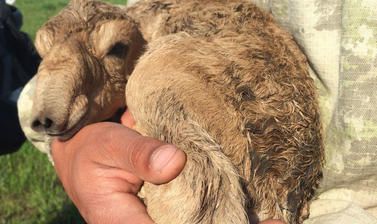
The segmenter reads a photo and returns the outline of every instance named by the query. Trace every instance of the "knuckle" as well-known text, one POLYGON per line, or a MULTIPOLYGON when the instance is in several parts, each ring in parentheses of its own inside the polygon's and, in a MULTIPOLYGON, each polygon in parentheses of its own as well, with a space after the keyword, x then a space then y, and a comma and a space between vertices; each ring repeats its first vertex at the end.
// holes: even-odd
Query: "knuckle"
POLYGON ((149 155, 150 151, 146 138, 142 137, 136 137, 133 142, 133 144, 131 144, 129 149, 130 151, 130 165, 132 165, 132 168, 135 169, 139 168, 141 165, 145 165, 148 160, 149 155))
POLYGON ((149 160, 151 155, 156 148, 162 144, 161 142, 155 139, 147 137, 139 136, 141 137, 135 137, 135 138, 132 145, 131 143, 130 152, 130 162, 132 166, 133 169, 138 169, 136 170, 144 172, 148 171, 149 165, 149 160))

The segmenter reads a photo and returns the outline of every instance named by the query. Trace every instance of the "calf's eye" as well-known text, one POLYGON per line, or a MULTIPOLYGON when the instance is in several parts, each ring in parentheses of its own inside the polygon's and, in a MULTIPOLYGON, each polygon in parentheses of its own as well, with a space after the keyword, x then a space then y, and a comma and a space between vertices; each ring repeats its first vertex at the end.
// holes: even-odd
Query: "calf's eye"
POLYGON ((128 45, 127 45, 123 43, 119 42, 117 43, 111 48, 107 54, 109 56, 123 57, 127 52, 129 48, 128 45))

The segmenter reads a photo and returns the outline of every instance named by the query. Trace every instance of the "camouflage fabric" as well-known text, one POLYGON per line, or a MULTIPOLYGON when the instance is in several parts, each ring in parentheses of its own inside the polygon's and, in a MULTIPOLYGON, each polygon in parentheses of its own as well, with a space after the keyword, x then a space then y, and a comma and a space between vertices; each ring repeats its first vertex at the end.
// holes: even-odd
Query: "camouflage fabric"
MULTIPOLYGON (((304 224, 333 223, 377 223, 377 112, 376 108, 377 102, 377 0, 251 0, 273 14, 278 24, 284 29, 291 33, 308 58, 312 76, 316 81, 320 97, 320 103, 325 134, 326 156, 326 164, 324 170, 324 177, 317 198, 312 202, 310 219, 304 224)), ((27 136, 40 150, 49 154, 50 150, 50 139, 33 132, 29 127, 28 121, 30 114, 32 89, 36 80, 32 80, 24 90, 19 101, 20 117, 21 123, 27 136)))

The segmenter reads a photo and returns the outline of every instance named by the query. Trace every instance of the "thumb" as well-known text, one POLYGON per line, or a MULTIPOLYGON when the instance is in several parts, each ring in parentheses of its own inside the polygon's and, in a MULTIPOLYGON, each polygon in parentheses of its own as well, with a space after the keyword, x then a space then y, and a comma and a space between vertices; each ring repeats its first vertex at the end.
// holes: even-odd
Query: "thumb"
MULTIPOLYGON (((129 138, 122 138, 123 142, 121 143, 123 150, 116 150, 123 154, 118 156, 123 159, 121 167, 131 173, 143 180, 155 184, 161 184, 166 183, 177 177, 184 167, 186 160, 186 156, 184 152, 173 145, 152 138, 140 136, 129 138)), ((112 137, 121 138, 121 136, 117 137, 115 136, 122 133, 118 132, 112 137)), ((117 140, 110 140, 115 143, 117 140)), ((129 129, 122 127, 128 131, 129 129)))
MULTIPOLYGON (((146 176, 144 175, 145 167, 141 166, 141 167, 136 166, 136 171, 140 176, 144 176, 144 180, 155 183, 164 182, 173 178, 181 171, 186 160, 185 155, 173 145, 168 145, 166 144, 160 145, 160 141, 152 151, 153 151, 149 158, 149 167, 152 171, 159 172, 158 176, 163 179, 158 180, 150 177, 156 177, 156 175, 149 176, 148 171, 146 176)), ((132 128, 136 123, 130 111, 127 109, 124 113, 121 118, 121 123, 127 127, 132 128)), ((145 164, 142 158, 135 157, 130 159, 135 162, 133 164, 145 164), (138 158, 142 160, 141 162, 137 162, 138 158)), ((146 156, 150 155, 149 154, 148 149, 147 149, 146 156)))
MULTIPOLYGON (((186 160, 186 156, 184 152, 173 145, 163 142, 153 138, 142 136, 130 129, 122 125, 114 123, 101 123, 101 128, 93 127, 93 130, 99 131, 103 134, 104 132, 106 140, 101 141, 107 143, 102 147, 98 147, 94 150, 101 150, 95 153, 91 152, 90 154, 100 160, 99 163, 113 167, 117 167, 126 171, 138 177, 142 180, 156 184, 161 184, 166 183, 177 177, 184 167, 186 160), (97 156, 99 155, 107 155, 105 156, 97 156)), ((92 134, 92 136, 102 136, 99 134, 92 134)))

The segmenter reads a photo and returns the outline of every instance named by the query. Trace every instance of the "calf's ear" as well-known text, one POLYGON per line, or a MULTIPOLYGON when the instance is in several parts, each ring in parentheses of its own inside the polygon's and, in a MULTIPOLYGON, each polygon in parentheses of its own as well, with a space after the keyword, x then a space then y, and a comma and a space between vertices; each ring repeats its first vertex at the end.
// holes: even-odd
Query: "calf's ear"
POLYGON ((38 52, 42 58, 48 53, 51 48, 59 39, 63 39, 70 31, 81 23, 82 23, 82 19, 80 15, 80 11, 82 11, 83 5, 92 0, 73 0, 55 16, 50 19, 37 31, 35 41, 35 46, 38 52))
POLYGON ((54 30, 51 30, 44 27, 43 27, 37 31, 35 41, 35 46, 39 54, 42 58, 46 55, 51 48, 53 44, 54 38, 54 30))

